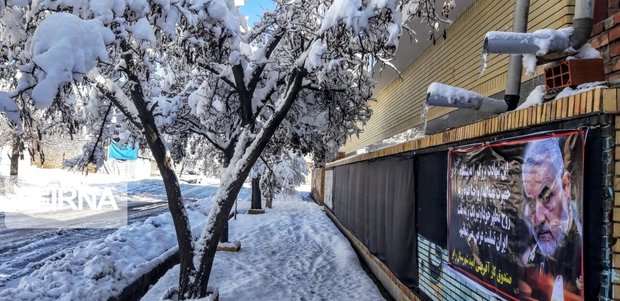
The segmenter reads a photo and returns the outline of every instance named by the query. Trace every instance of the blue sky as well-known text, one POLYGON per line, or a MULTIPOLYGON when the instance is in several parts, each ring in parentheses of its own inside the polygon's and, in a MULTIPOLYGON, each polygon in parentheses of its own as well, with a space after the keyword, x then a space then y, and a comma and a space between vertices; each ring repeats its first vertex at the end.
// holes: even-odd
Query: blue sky
POLYGON ((245 0, 245 5, 240 8, 241 13, 249 17, 248 22, 248 26, 252 26, 253 23, 258 20, 265 10, 273 10, 275 6, 274 5, 273 1, 269 0, 245 0))

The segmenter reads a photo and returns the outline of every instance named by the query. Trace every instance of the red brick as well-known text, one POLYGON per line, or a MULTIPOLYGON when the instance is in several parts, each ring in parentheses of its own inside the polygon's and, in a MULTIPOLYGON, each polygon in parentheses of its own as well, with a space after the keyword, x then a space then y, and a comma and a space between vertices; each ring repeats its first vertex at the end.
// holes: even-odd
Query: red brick
MULTIPOLYGON (((620 13, 620 9, 608 9, 608 15, 610 16, 620 13)), ((614 20, 615 24, 619 24, 617 23, 619 22, 615 21, 614 20)))
POLYGON ((601 22, 604 23, 604 27, 605 29, 609 29, 620 23, 620 11, 619 7, 614 9, 608 9, 608 13, 609 17, 603 21, 601 22))
POLYGON ((608 44, 609 43, 609 39, 608 32, 603 32, 597 36, 593 38, 592 38, 590 42, 593 47, 597 49, 608 44))
POLYGON ((602 32, 604 29, 604 23, 602 22, 596 23, 593 27, 592 31, 591 36, 595 36, 602 32))
POLYGON ((620 26, 617 26, 608 31, 609 37, 609 41, 611 42, 620 39, 620 26))
POLYGON ((609 50, 609 54, 610 58, 611 58, 615 57, 620 56, 620 44, 619 42, 615 42, 611 44, 609 50))
MULTIPOLYGON (((609 60, 614 57, 610 55, 610 46, 612 45, 607 45, 607 46, 599 48, 598 50, 604 63, 609 61, 609 60)), ((620 44, 620 42, 615 42, 611 44, 620 44)))
POLYGON ((611 82, 615 81, 619 81, 620 79, 620 73, 614 73, 606 75, 606 81, 611 82))
POLYGON ((616 71, 620 70, 620 59, 616 59, 613 59, 609 62, 605 64, 604 69, 605 74, 609 74, 615 71, 616 71))
POLYGON ((606 30, 612 28, 615 24, 614 25, 614 20, 613 16, 611 17, 609 17, 598 23, 604 24, 603 25, 604 30, 606 30))

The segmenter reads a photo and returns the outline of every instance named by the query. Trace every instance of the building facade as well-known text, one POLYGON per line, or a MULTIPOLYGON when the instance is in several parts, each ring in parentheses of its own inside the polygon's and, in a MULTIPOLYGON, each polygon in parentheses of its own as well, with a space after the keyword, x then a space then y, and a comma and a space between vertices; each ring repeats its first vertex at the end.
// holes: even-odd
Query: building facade
MULTIPOLYGON (((427 86, 432 82, 441 82, 471 90, 486 96, 502 99, 507 79, 508 55, 490 55, 486 70, 480 76, 482 42, 487 31, 511 31, 514 1, 482 1, 470 1, 447 29, 447 40, 439 39, 415 56, 402 72, 402 79, 384 80, 375 94, 374 113, 361 135, 348 141, 345 146, 348 157, 327 164, 324 170, 314 172, 321 179, 313 179, 313 194, 325 206, 327 214, 342 231, 390 294, 397 300, 620 300, 620 117, 620 94, 617 88, 620 71, 620 24, 619 1, 594 1, 594 24, 589 41, 602 55, 605 83, 524 109, 497 114, 481 113, 469 110, 434 107, 424 114, 427 86), (417 129, 426 134, 422 137, 358 155, 354 152, 410 129, 417 129), (534 158, 557 169, 545 187, 536 185, 542 180, 531 181, 534 158), (538 145, 553 145, 542 151, 533 151, 538 145), (554 207, 564 214, 549 214, 554 207), (550 157, 562 159, 547 164, 550 157)), ((532 1, 530 5, 528 32, 545 28, 557 29, 572 26, 576 1, 532 1)), ((538 76, 521 76, 521 98, 525 99, 534 86, 545 85, 544 69, 539 65, 538 76)))

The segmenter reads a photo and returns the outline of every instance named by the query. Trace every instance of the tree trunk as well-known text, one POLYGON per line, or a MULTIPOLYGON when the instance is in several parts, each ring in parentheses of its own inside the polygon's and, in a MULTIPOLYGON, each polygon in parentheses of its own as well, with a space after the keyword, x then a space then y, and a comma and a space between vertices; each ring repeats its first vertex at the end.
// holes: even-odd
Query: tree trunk
POLYGON ((131 72, 135 67, 130 46, 125 41, 120 44, 124 52, 123 56, 127 66, 127 70, 128 81, 134 83, 130 89, 130 96, 138 112, 138 115, 143 127, 144 135, 161 174, 165 188, 168 202, 168 206, 172 217, 179 247, 180 267, 179 293, 183 294, 189 290, 190 286, 190 278, 195 272, 193 261, 192 235, 187 214, 185 209, 178 179, 173 168, 172 158, 168 154, 160 133, 157 128, 156 124, 152 111, 147 109, 147 105, 141 85, 141 81, 135 74, 131 72))
POLYGON ((18 176, 19 158, 20 158, 21 148, 21 140, 19 136, 20 135, 15 135, 14 138, 12 147, 12 151, 10 161, 10 177, 14 177, 18 176))
MULTIPOLYGON (((224 168, 228 168, 229 165, 232 158, 234 154, 234 148, 230 148, 224 151, 224 156, 222 164, 223 164, 224 168)), ((229 241, 229 225, 228 218, 222 230, 222 232, 219 239, 219 242, 224 243, 230 242, 229 241)), ((228 215, 230 212, 230 210, 228 210, 228 215)))
POLYGON ((5 192, 14 193, 14 189, 18 182, 18 175, 19 161, 21 150, 21 141, 20 136, 16 134, 13 138, 12 149, 10 159, 10 170, 8 186, 5 192))
POLYGON ((228 220, 224 225, 221 236, 220 237, 219 242, 223 243, 227 243, 229 239, 229 233, 228 228, 229 230, 229 225, 228 220))
MULTIPOLYGON (((274 112, 272 117, 259 132, 249 146, 242 148, 243 156, 237 156, 243 161, 237 162, 231 162, 233 168, 236 168, 231 176, 233 180, 220 186, 216 196, 205 228, 197 244, 201 244, 202 250, 199 255, 200 261, 196 275, 195 282, 188 294, 184 294, 181 298, 203 298, 207 296, 207 287, 219 238, 225 224, 228 220, 228 214, 231 210, 238 194, 253 165, 255 164, 262 152, 290 109, 300 90, 302 81, 306 74, 306 69, 295 69, 291 78, 291 82, 282 106, 274 112)), ((237 143, 246 143, 244 139, 239 139, 237 143)), ((243 133, 240 135, 247 135, 243 133)))
POLYGON ((265 180, 266 186, 264 190, 265 194, 264 196, 267 209, 268 208, 272 208, 272 204, 274 195, 274 189, 275 191, 274 184, 275 186, 274 180, 275 182, 274 176, 272 171, 270 170, 265 180))
POLYGON ((252 178, 252 192, 251 205, 251 209, 262 209, 261 200, 260 180, 260 176, 259 176, 252 178))
POLYGON ((270 188, 270 190, 266 193, 265 197, 266 207, 268 208, 272 208, 273 197, 273 193, 270 188))

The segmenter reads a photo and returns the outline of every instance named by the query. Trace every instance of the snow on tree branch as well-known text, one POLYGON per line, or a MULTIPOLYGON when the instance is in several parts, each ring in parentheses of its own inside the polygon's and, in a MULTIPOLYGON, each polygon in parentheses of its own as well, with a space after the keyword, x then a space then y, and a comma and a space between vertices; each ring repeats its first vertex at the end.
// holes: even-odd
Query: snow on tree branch
POLYGON ((96 65, 98 59, 105 61, 109 58, 106 46, 114 41, 114 34, 98 20, 83 20, 74 15, 66 13, 56 13, 49 16, 39 25, 34 33, 33 41, 30 47, 30 54, 35 65, 42 70, 34 69, 34 75, 38 81, 32 92, 32 97, 37 107, 48 107, 52 102, 61 86, 73 80, 75 76, 86 73, 96 65))

